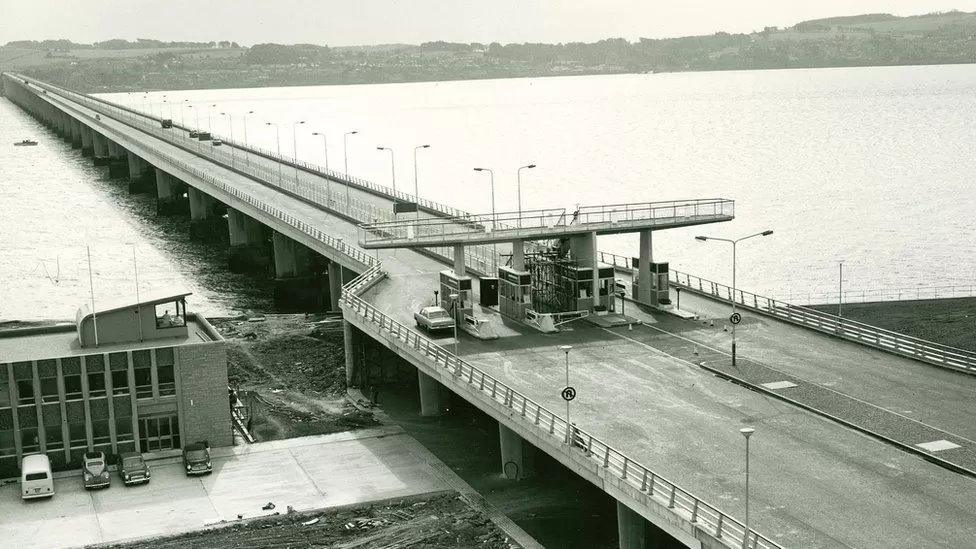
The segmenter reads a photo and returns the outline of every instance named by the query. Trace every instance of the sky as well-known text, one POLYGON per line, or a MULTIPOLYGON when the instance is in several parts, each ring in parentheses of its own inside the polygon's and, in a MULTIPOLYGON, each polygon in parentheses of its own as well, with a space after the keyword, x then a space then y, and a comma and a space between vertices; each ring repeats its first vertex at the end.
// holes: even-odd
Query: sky
POLYGON ((768 26, 790 26, 805 19, 879 12, 908 15, 951 10, 976 11, 976 0, 664 0, 188 0, 0 0, 0 44, 13 40, 67 38, 84 44, 113 38, 204 41, 229 40, 245 45, 267 42, 324 44, 334 46, 423 42, 437 40, 457 42, 591 42, 612 36, 635 40, 641 37, 658 38, 713 33, 718 31, 749 32, 768 26))

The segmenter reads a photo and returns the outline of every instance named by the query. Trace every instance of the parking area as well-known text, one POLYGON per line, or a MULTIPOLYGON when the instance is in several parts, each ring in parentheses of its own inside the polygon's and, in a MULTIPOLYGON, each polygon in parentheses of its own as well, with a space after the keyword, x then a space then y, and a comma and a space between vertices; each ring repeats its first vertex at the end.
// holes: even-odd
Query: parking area
POLYGON ((114 471, 111 488, 94 491, 84 491, 79 473, 55 479, 56 494, 52 499, 24 501, 19 497, 19 482, 0 487, 0 537, 6 547, 69 547, 194 530, 215 523, 281 512, 290 505, 296 510, 310 510, 449 489, 422 457, 411 452, 410 438, 397 427, 384 427, 354 432, 301 438, 213 450, 213 474, 187 478, 179 458, 149 461, 153 478, 148 484, 125 487, 114 471), (261 509, 269 502, 276 506, 272 511, 261 509))

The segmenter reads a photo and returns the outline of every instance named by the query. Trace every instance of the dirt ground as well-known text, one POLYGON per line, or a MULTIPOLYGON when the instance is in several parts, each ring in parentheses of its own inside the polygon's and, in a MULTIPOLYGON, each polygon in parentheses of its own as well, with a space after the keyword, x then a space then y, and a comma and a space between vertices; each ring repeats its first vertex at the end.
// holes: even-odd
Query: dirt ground
MULTIPOLYGON (((846 318, 954 347, 976 351, 976 298, 947 299, 844 304, 842 315, 846 318)), ((811 307, 832 314, 837 314, 837 304, 811 307)))
POLYGON ((245 408, 251 416, 250 429, 256 440, 261 441, 346 431, 378 424, 369 413, 357 409, 345 399, 345 370, 341 323, 340 319, 323 315, 277 314, 209 320, 228 342, 228 375, 231 386, 238 390, 245 408))
POLYGON ((209 530, 198 531, 181 535, 110 546, 117 548, 198 549, 217 547, 238 549, 251 548, 292 548, 329 547, 337 549, 368 549, 419 548, 429 549, 466 548, 504 549, 517 548, 488 518, 473 510, 457 495, 442 493, 423 498, 319 512, 283 514, 209 530))

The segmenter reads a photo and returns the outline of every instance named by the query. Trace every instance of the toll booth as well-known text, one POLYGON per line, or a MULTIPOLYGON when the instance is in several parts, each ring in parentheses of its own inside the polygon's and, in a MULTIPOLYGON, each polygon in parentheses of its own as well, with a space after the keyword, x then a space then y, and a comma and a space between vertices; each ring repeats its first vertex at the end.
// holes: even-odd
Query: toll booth
POLYGON ((486 307, 495 307, 499 305, 499 279, 494 277, 482 277, 478 279, 480 284, 479 301, 479 305, 486 307))
POLYGON ((440 305, 459 321, 464 322, 465 315, 472 315, 473 309, 472 281, 470 276, 462 275, 458 275, 451 270, 444 270, 440 272, 440 305), (450 298, 451 294, 458 294, 457 305, 459 310, 454 309, 454 301, 450 298))
POLYGON ((569 310, 589 311, 601 306, 605 310, 614 310, 614 301, 612 293, 614 288, 614 272, 613 267, 598 267, 596 271, 598 279, 597 284, 598 294, 594 300, 592 283, 595 269, 588 267, 582 267, 574 266, 564 272, 564 283, 570 287, 574 295, 574 308, 569 310))
POLYGON ((525 319, 526 309, 532 309, 532 285, 531 276, 528 271, 514 269, 507 266, 499 266, 498 271, 498 304, 500 312, 504 315, 519 320, 525 319))
POLYGON ((614 297, 615 287, 615 272, 613 266, 600 266, 598 269, 598 276, 599 298, 597 305, 604 306, 606 311, 611 311, 615 310, 615 301, 614 297))
MULTIPOLYGON (((667 305, 671 303, 669 289, 669 265, 667 262, 657 263, 651 262, 650 267, 652 289, 651 294, 651 305, 667 305)), ((639 286, 644 282, 639 279, 639 270, 635 270, 632 295, 635 300, 639 298, 639 286)))

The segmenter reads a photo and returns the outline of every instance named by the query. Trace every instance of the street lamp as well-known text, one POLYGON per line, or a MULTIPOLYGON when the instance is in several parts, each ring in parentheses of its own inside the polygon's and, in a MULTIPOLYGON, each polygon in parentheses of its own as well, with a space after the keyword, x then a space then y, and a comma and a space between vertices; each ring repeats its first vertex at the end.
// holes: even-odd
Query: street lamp
POLYGON ((749 498, 750 494, 749 489, 749 444, 750 436, 756 431, 753 427, 740 428, 740 432, 745 438, 746 473, 745 482, 745 531, 742 543, 743 549, 747 548, 750 535, 750 513, 749 498))
MULTIPOLYGON (((220 116, 228 116, 230 137, 231 141, 235 140, 234 139, 232 117, 229 113, 221 112, 220 116)), ((232 144, 231 148, 232 156, 232 165, 237 157, 235 152, 236 146, 232 144)))
POLYGON ((305 124, 305 121, 298 121, 292 123, 293 131, 293 153, 294 161, 295 177, 296 187, 299 183, 298 157, 297 150, 297 135, 296 131, 297 125, 301 125, 305 124))
MULTIPOLYGON (((321 136, 323 139, 323 149, 324 159, 326 172, 329 172, 328 162, 327 141, 327 136, 325 132, 312 132, 312 136, 321 136)), ((331 204, 331 178, 327 176, 326 178, 327 187, 327 191, 326 202, 331 204)))
POLYGON ((281 167, 282 162, 281 161, 280 138, 278 125, 270 122, 266 122, 266 125, 274 127, 276 132, 276 136, 278 159, 278 174, 279 186, 282 180, 281 167))
POLYGON ((414 167, 415 191, 416 213, 416 218, 419 222, 419 194, 418 171, 417 153, 421 148, 425 149, 430 147, 429 143, 428 144, 420 145, 414 148, 414 167))
MULTIPOLYGON (((768 236, 773 234, 773 230, 767 230, 762 232, 749 235, 734 240, 730 239, 702 236, 696 236, 695 239, 701 241, 712 240, 731 243, 733 251, 732 256, 732 312, 733 318, 736 313, 736 246, 738 242, 751 238, 759 236, 768 236)), ((732 325, 732 366, 735 367, 736 363, 736 329, 737 321, 734 321, 730 318, 732 325)))
POLYGON ((454 352, 455 356, 459 356, 458 351, 458 336, 457 327, 459 323, 458 320, 458 303, 459 293, 450 293, 449 297, 452 303, 452 315, 454 318, 454 352))
POLYGON ((208 132, 212 133, 211 118, 211 113, 213 108, 216 107, 216 104, 211 104, 208 108, 207 118, 208 124, 208 132))
POLYGON ((249 149, 247 133, 248 124, 247 123, 247 114, 254 114, 254 110, 252 110, 242 115, 244 127, 244 147, 246 163, 249 165, 249 149))
POLYGON ((522 204, 521 199, 521 173, 523 169, 532 169, 537 166, 534 164, 530 164, 528 165, 522 166, 517 169, 517 185, 518 207, 518 228, 521 228, 522 204))
POLYGON ((187 105, 184 103, 188 103, 189 99, 185 99, 181 102, 179 112, 180 110, 180 125, 184 127, 185 130, 184 112, 184 109, 187 105))
POLYGON ((395 171, 394 152, 392 148, 377 146, 377 150, 382 151, 387 151, 390 153, 391 165, 392 188, 393 192, 393 204, 394 202, 393 215, 395 220, 397 216, 397 211, 396 207, 397 201, 397 193, 395 177, 395 171))
MULTIPOLYGON (((557 347, 565 353, 565 361, 566 383, 564 390, 570 388, 569 365, 569 353, 572 348, 572 345, 562 345, 557 347)), ((564 399, 566 403, 566 415, 567 437, 567 443, 572 445, 572 438, 570 418, 570 400, 564 396, 564 399)))
MULTIPOLYGON (((492 212, 492 231, 494 232, 497 228, 497 219, 495 205, 494 180, 494 174, 492 169, 475 167, 473 171, 482 172, 488 172, 490 176, 491 202, 492 212)), ((497 243, 493 243, 493 263, 497 261, 497 243)))
POLYGON ((350 200, 349 191, 350 187, 348 179, 349 178, 348 161, 348 157, 347 153, 348 149, 348 136, 358 134, 358 131, 345 132, 343 138, 343 143, 344 147, 343 151, 344 161, 344 168, 346 191, 346 208, 348 213, 350 205, 350 200))

